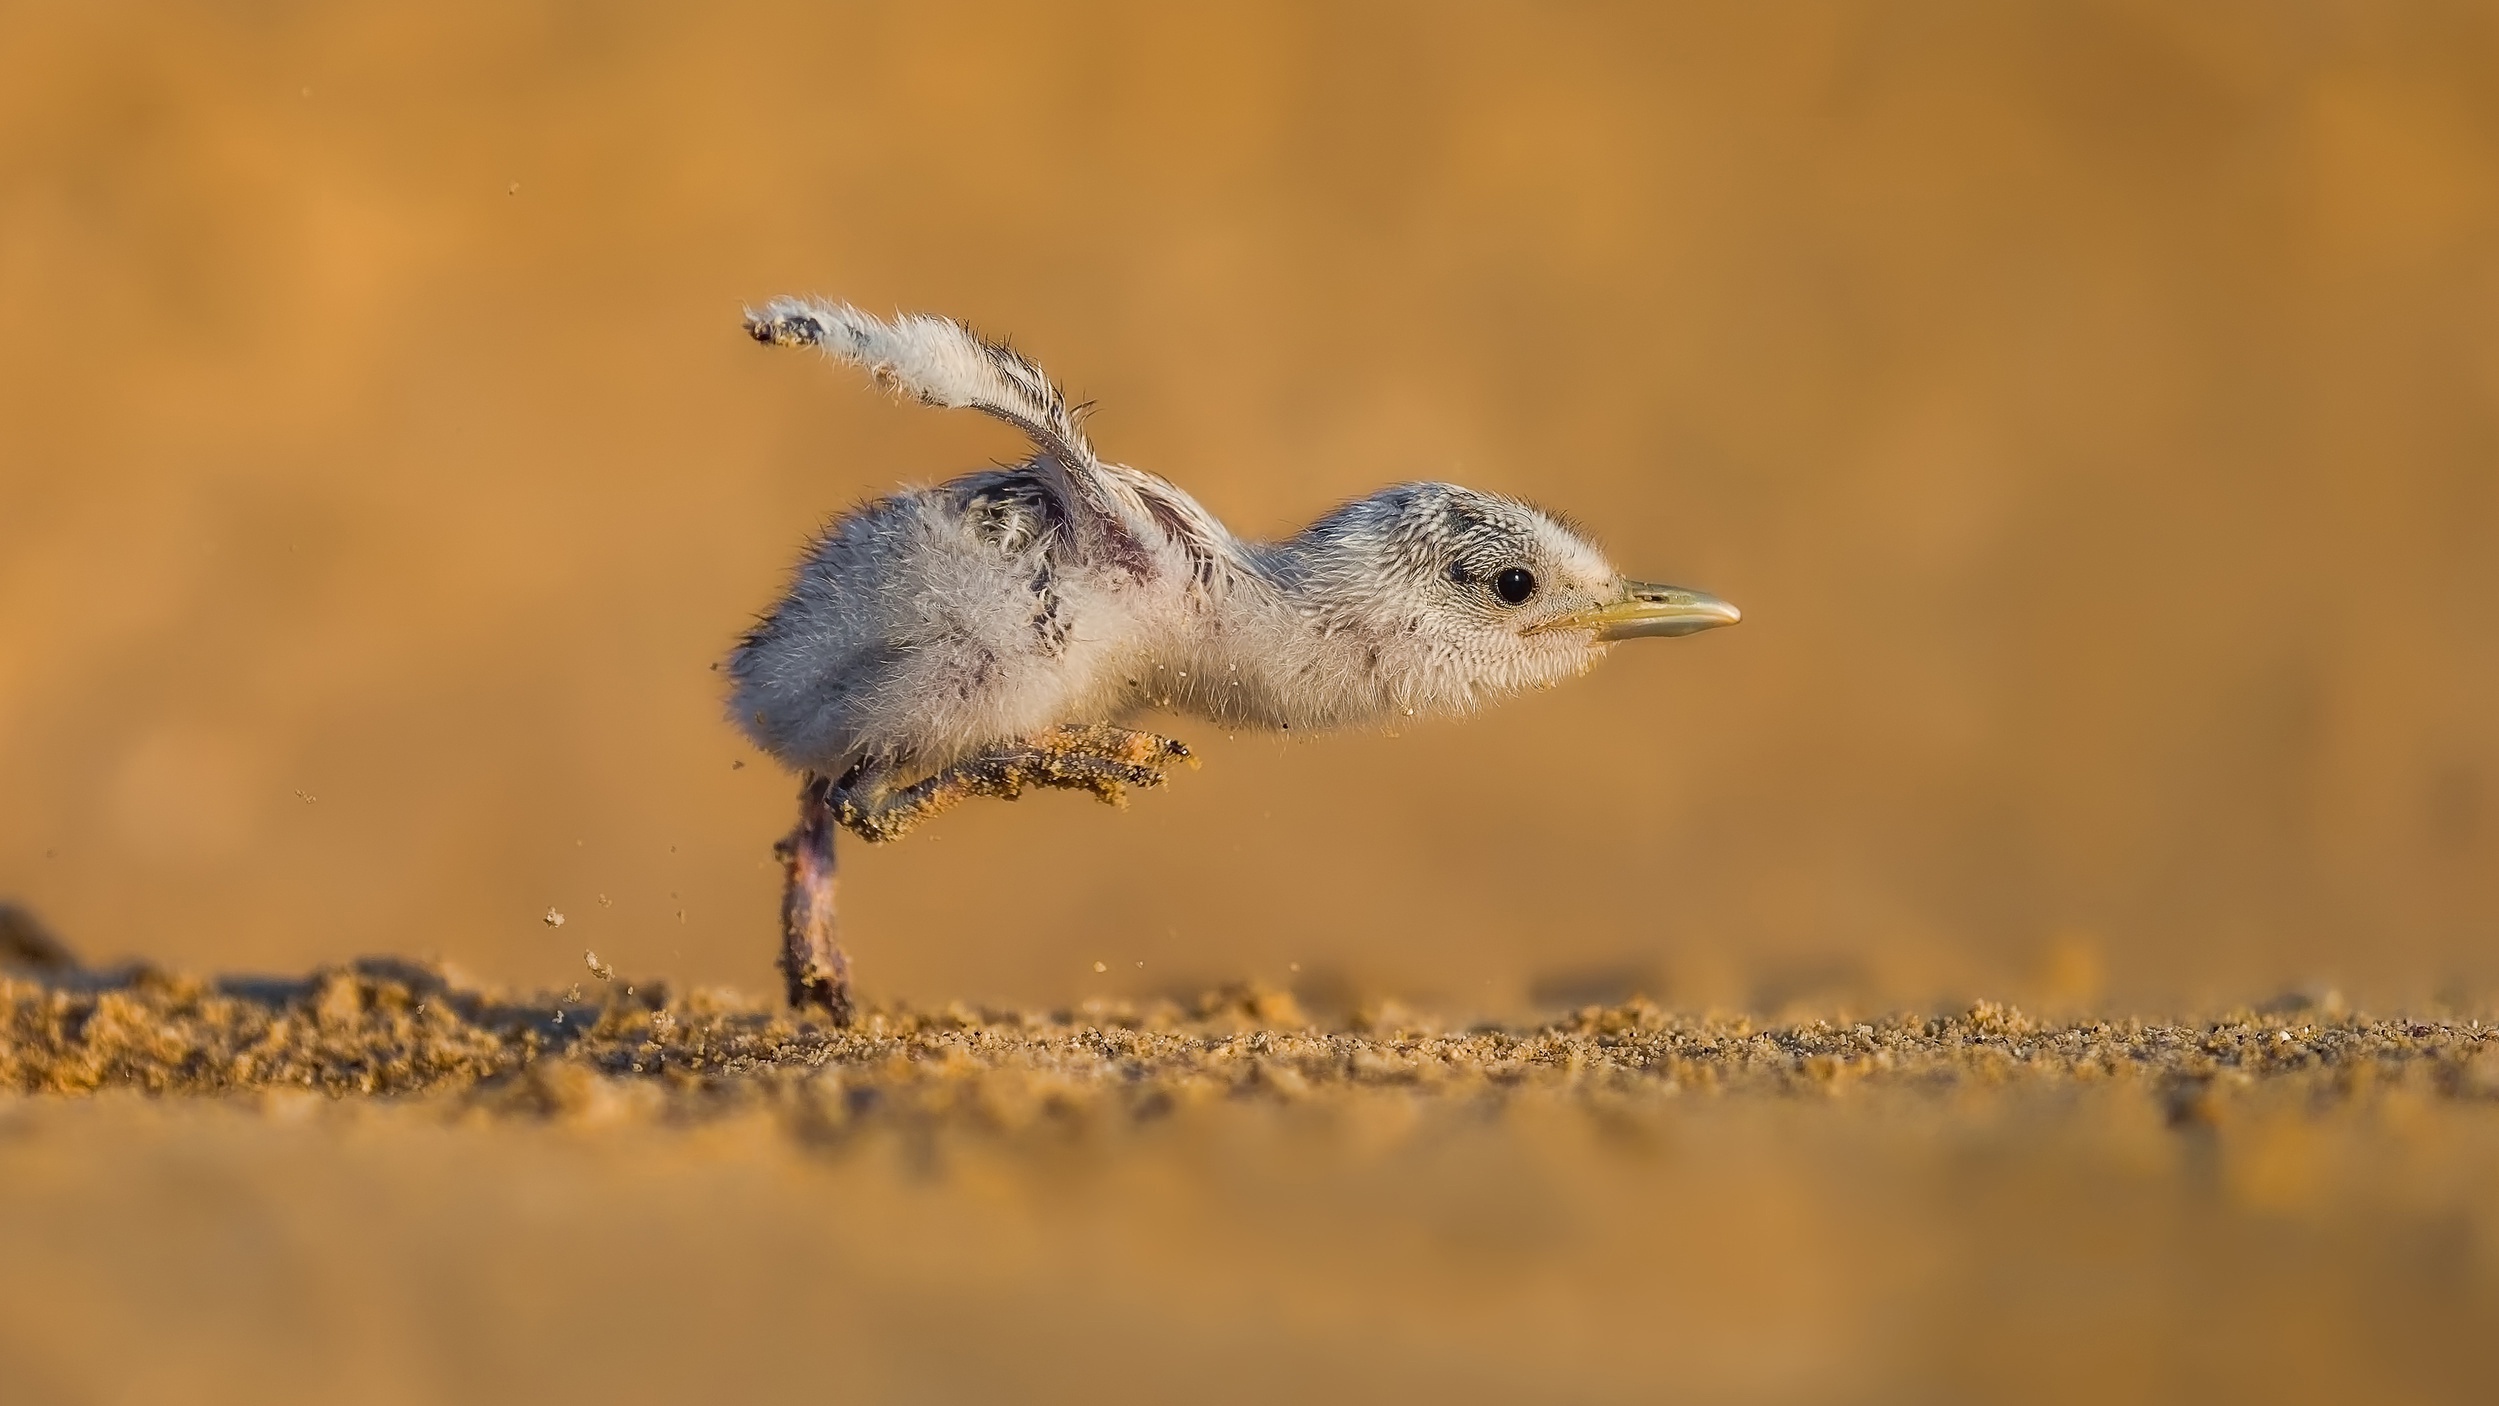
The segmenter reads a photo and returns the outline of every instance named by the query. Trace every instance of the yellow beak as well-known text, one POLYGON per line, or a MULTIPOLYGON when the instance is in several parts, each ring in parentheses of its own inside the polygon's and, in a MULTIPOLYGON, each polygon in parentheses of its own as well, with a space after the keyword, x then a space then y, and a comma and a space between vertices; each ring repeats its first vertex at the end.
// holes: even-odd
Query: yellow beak
POLYGON ((1528 634, 1560 629, 1591 629, 1598 640, 1613 641, 1648 636, 1679 636, 1740 622, 1742 613, 1734 605, 1701 592, 1670 586, 1625 580, 1622 597, 1614 602, 1577 611, 1529 628, 1528 634))

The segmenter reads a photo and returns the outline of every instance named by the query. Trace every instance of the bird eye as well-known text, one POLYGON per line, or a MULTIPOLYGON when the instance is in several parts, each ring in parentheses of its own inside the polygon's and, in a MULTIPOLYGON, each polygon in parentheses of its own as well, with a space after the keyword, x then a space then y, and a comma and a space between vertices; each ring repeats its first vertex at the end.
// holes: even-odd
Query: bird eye
POLYGON ((1523 603, 1531 597, 1536 590, 1537 582, 1532 572, 1520 567, 1509 567, 1496 573, 1492 582, 1495 593, 1504 603, 1515 606, 1523 603))

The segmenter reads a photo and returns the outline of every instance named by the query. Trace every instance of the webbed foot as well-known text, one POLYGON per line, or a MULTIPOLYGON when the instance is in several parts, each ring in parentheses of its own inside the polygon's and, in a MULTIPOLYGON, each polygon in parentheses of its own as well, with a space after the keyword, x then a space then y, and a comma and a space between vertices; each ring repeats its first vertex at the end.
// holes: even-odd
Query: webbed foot
POLYGON ((1173 762, 1196 762, 1183 742, 1102 723, 1060 726, 1017 746, 962 762, 903 788, 867 794, 853 787, 836 787, 831 794, 833 813, 840 823, 873 843, 890 841, 966 799, 982 795, 1016 800, 1027 787, 1088 791, 1107 804, 1124 805, 1128 789, 1161 786, 1173 762))

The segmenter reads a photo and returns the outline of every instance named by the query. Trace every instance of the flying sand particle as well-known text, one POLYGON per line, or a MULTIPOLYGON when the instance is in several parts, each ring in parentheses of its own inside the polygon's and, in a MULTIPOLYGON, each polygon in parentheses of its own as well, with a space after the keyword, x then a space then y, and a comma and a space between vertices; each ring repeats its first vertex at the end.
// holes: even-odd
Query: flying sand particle
POLYGON ((542 921, 551 928, 559 928, 564 925, 566 918, 560 911, 551 906, 543 916, 542 921))

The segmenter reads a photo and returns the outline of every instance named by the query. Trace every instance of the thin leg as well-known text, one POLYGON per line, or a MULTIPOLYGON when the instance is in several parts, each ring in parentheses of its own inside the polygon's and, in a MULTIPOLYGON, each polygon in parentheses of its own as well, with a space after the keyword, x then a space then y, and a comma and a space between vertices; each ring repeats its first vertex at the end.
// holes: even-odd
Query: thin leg
POLYGON ((839 945, 835 904, 836 870, 833 842, 835 812, 829 779, 809 773, 803 780, 798 825, 774 847, 785 868, 785 890, 782 911, 784 944, 780 962, 790 1004, 797 1009, 813 1004, 823 1009, 836 1026, 847 1026, 853 1017, 848 958, 839 945))
POLYGON ((837 821, 872 842, 889 841, 966 799, 983 795, 1015 800, 1027 786, 1088 791, 1110 805, 1124 804, 1127 788, 1160 786, 1171 763, 1193 760, 1185 744, 1151 734, 1100 724, 1061 726, 1020 746, 961 763, 899 790, 862 793, 854 787, 842 787, 831 796, 837 821))

